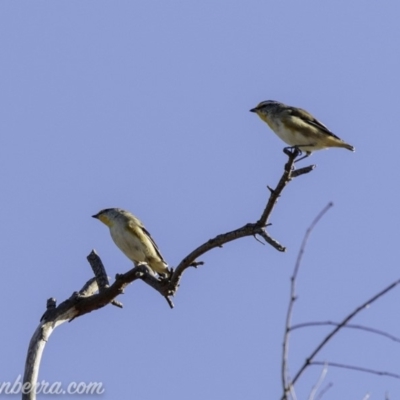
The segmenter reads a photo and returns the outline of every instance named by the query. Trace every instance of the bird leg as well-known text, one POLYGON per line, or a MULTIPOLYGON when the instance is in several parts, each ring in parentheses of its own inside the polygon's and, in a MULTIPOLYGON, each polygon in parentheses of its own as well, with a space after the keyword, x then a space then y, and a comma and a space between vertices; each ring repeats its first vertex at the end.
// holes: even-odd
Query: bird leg
MULTIPOLYGON (((301 152, 300 147, 311 147, 315 146, 315 143, 311 143, 309 144, 293 146, 298 148, 300 152, 299 157, 302 153, 302 150, 301 152)), ((307 151, 305 156, 304 154, 304 156, 300 158, 295 161, 296 162, 300 161, 310 156, 311 155, 311 151, 307 151)))
POLYGON ((310 153, 306 153, 305 155, 295 160, 295 164, 296 163, 310 156, 310 153))

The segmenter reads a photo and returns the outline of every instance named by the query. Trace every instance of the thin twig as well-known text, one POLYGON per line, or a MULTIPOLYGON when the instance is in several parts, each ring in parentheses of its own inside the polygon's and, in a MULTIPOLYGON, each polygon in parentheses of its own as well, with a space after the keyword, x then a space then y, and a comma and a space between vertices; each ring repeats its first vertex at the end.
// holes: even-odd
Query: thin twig
POLYGON ((314 358, 320 351, 339 330, 343 327, 361 311, 366 308, 371 304, 390 291, 400 284, 400 279, 392 283, 375 295, 362 304, 347 316, 343 320, 339 325, 332 330, 320 343, 312 352, 309 357, 305 360, 304 364, 299 369, 291 383, 291 385, 294 385, 306 368, 310 365, 314 358))
POLYGON ((320 392, 317 398, 315 399, 317 400, 321 400, 322 398, 331 387, 332 389, 333 383, 331 382, 327 384, 320 392))
POLYGON ((288 358, 289 346, 290 328, 293 309, 296 298, 296 280, 302 259, 308 239, 313 229, 328 210, 334 205, 330 201, 317 216, 308 228, 305 234, 300 248, 291 280, 290 297, 286 318, 284 338, 283 343, 282 365, 281 376, 282 378, 283 394, 282 400, 287 398, 287 394, 292 386, 292 383, 289 383, 288 372, 288 358))
POLYGON ((293 178, 297 177, 304 174, 311 172, 312 170, 316 168, 316 166, 314 165, 309 165, 311 166, 304 167, 300 169, 292 171, 291 176, 293 178))
POLYGON ((293 385, 290 389, 290 393, 291 397, 292 400, 297 400, 297 396, 295 392, 293 385))
POLYGON ((315 396, 319 389, 326 377, 328 370, 327 365, 324 365, 319 378, 317 382, 313 387, 310 394, 309 399, 310 400, 314 400, 315 398, 315 396))
POLYGON ((268 224, 268 221, 273 209, 277 202, 283 190, 290 181, 294 178, 301 175, 311 172, 316 166, 312 165, 296 170, 295 171, 294 166, 295 160, 298 155, 298 151, 288 152, 284 151, 285 154, 288 155, 288 160, 285 165, 284 172, 280 180, 275 189, 272 189, 268 186, 267 186, 271 194, 263 213, 261 217, 258 222, 259 225, 264 226, 268 224))
POLYGON ((371 369, 362 367, 344 364, 331 362, 314 361, 310 361, 309 365, 327 365, 334 367, 353 370, 363 372, 381 376, 386 376, 398 379, 400 379, 400 375, 390 372, 371 369))
MULTIPOLYGON (((384 331, 369 327, 361 325, 353 324, 345 324, 344 328, 356 329, 361 330, 379 335, 387 338, 393 341, 400 343, 400 338, 390 334, 384 331)), ((320 326, 338 326, 341 324, 336 322, 330 321, 322 321, 320 322, 311 322, 295 324, 290 327, 290 332, 298 329, 309 327, 320 326)))

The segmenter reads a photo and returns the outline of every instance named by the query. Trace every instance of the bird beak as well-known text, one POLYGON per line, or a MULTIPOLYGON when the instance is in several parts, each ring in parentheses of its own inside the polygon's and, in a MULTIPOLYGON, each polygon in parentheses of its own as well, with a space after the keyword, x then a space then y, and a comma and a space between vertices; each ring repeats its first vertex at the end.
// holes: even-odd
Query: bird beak
POLYGON ((93 215, 92 214, 92 218, 94 218, 99 219, 99 215, 97 214, 93 215))
POLYGON ((255 113, 259 110, 256 108, 258 107, 254 108, 248 111, 252 112, 256 112, 255 113))

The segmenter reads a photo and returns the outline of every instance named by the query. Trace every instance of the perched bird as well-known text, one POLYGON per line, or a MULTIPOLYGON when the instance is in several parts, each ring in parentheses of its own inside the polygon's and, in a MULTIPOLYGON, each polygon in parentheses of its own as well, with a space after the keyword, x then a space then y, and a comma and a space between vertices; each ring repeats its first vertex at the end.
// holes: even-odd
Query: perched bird
POLYGON ((141 262, 145 262, 152 270, 165 277, 169 277, 170 273, 168 265, 162 256, 156 244, 149 233, 145 228, 141 221, 129 212, 119 208, 104 209, 91 217, 98 219, 109 227, 111 236, 118 248, 136 265, 141 262))
POLYGON ((268 100, 260 103, 254 108, 249 111, 255 112, 283 141, 292 147, 296 147, 300 152, 304 151, 306 154, 303 158, 307 157, 314 151, 334 147, 338 147, 345 148, 352 151, 356 151, 354 147, 347 143, 331 132, 328 128, 306 111, 300 108, 292 107, 276 101, 268 100))

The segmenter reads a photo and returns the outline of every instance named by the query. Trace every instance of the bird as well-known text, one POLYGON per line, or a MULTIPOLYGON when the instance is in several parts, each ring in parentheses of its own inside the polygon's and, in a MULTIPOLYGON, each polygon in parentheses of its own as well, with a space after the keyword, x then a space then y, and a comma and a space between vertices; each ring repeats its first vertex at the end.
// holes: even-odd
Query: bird
POLYGON ((310 156, 313 151, 335 147, 348 149, 355 152, 355 148, 341 139, 333 133, 323 124, 304 109, 286 105, 277 101, 271 100, 267 100, 260 103, 249 111, 256 113, 263 121, 267 123, 274 133, 292 148, 297 148, 301 153, 305 151, 306 155, 300 159, 310 156))
POLYGON ((168 265, 161 254, 157 245, 141 221, 128 211, 118 208, 108 208, 100 211, 91 217, 99 220, 109 227, 110 233, 113 240, 116 245, 136 266, 140 263, 145 263, 155 272, 164 278, 169 278, 171 271, 168 267, 168 265))

